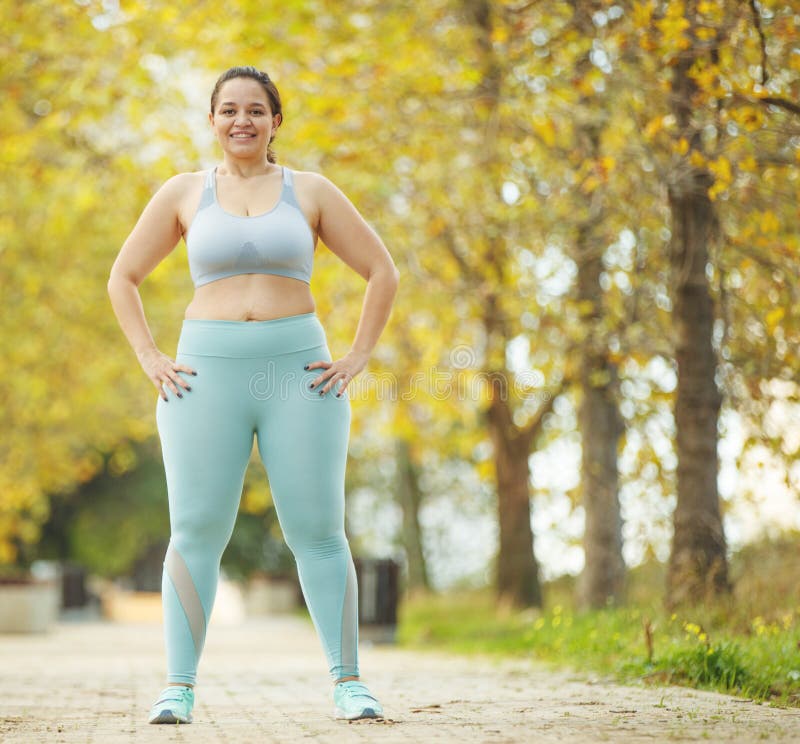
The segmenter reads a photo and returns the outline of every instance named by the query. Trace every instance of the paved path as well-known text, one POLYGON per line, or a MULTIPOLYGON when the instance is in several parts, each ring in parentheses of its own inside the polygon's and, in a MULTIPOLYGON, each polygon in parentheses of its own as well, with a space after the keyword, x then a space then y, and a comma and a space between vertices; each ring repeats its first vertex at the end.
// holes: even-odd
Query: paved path
POLYGON ((300 618, 250 620, 236 627, 211 625, 199 673, 194 723, 189 726, 154 726, 146 724, 146 713, 163 684, 164 666, 161 630, 158 625, 128 625, 99 622, 61 623, 44 636, 0 635, 0 743, 75 742, 94 744, 165 742, 229 742, 233 744, 310 741, 379 742, 658 742, 662 741, 787 742, 800 740, 800 711, 776 709, 724 696, 684 689, 623 687, 567 673, 551 673, 529 662, 456 657, 361 644, 361 666, 364 679, 383 702, 387 717, 384 723, 368 721, 349 723, 333 720, 331 692, 321 647, 309 623, 300 618))

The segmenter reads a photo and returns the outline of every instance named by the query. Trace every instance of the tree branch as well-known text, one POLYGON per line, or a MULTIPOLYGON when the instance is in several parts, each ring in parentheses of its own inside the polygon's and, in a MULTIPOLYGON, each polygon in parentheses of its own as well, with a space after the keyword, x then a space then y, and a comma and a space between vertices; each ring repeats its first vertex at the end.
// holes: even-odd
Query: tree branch
POLYGON ((538 408, 535 415, 525 427, 520 430, 520 436, 530 442, 538 432, 543 422, 544 417, 553 410, 555 400, 563 393, 569 382, 568 378, 565 376, 557 388, 551 392, 548 400, 538 408))
POLYGON ((757 100, 766 105, 773 105, 786 110, 797 115, 800 115, 800 104, 793 102, 781 97, 770 96, 766 97, 762 97, 757 100))
POLYGON ((511 14, 515 14, 522 13, 527 10, 534 7, 542 2, 542 0, 531 0, 519 6, 511 7, 507 7, 503 8, 503 11, 511 14))
POLYGON ((761 84, 765 85, 768 79, 767 64, 766 40, 761 23, 761 18, 756 4, 756 0, 749 0, 749 4, 753 19, 754 25, 759 36, 761 53, 761 84))
POLYGON ((443 244, 447 251, 456 262, 465 280, 473 286, 481 284, 483 278, 480 274, 465 258, 460 252, 457 246, 454 233, 450 225, 446 223, 442 231, 443 244))

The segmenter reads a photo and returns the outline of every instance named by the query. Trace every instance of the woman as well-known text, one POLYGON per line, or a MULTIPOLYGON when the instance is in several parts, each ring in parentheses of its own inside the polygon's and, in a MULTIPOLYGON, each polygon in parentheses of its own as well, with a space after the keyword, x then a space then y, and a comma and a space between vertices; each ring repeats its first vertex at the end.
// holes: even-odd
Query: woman
POLYGON ((167 480, 171 536, 164 563, 162 590, 168 670, 167 684, 150 711, 150 723, 191 723, 196 672, 217 587, 220 560, 233 529, 255 434, 284 538, 295 556, 304 597, 329 661, 337 719, 382 718, 382 707, 359 679, 357 590, 355 571, 344 528, 344 481, 351 413, 347 386, 364 368, 390 314, 398 284, 398 272, 385 246, 342 192, 323 176, 279 166, 270 145, 283 118, 279 92, 266 74, 252 67, 233 67, 220 76, 212 92, 209 120, 224 153, 221 165, 207 171, 179 174, 167 180, 147 205, 111 268, 108 290, 116 316, 143 369, 159 391, 155 412, 167 480), (368 282, 361 316, 350 351, 333 361, 309 286, 317 238, 368 282), (175 360, 157 349, 147 325, 137 287, 184 236, 195 293, 185 312, 175 360))

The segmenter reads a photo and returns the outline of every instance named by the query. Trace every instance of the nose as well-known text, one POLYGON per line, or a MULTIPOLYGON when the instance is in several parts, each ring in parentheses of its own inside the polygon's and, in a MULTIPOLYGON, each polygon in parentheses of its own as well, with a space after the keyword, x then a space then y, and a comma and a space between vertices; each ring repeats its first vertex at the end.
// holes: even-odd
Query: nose
POLYGON ((250 120, 249 115, 246 111, 242 110, 237 113, 235 118, 235 122, 237 125, 249 123, 250 120))

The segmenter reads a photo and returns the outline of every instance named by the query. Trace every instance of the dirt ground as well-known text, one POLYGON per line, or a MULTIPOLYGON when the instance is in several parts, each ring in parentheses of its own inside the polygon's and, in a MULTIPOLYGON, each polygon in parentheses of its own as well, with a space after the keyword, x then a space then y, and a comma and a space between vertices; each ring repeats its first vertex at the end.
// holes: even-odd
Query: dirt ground
POLYGON ((785 710, 717 694, 678 688, 626 687, 608 683, 589 674, 553 673, 529 661, 504 661, 408 651, 361 642, 361 676, 384 705, 386 720, 347 723, 333 719, 332 687, 320 644, 309 623, 300 618, 286 616, 218 626, 211 622, 198 676, 194 722, 187 726, 148 725, 147 711, 165 682, 162 630, 157 624, 125 624, 95 621, 62 622, 46 635, 0 635, 0 743, 73 742, 105 744, 179 741, 247 743, 311 741, 416 742, 650 742, 673 741, 751 742, 800 742, 800 710, 785 710))

